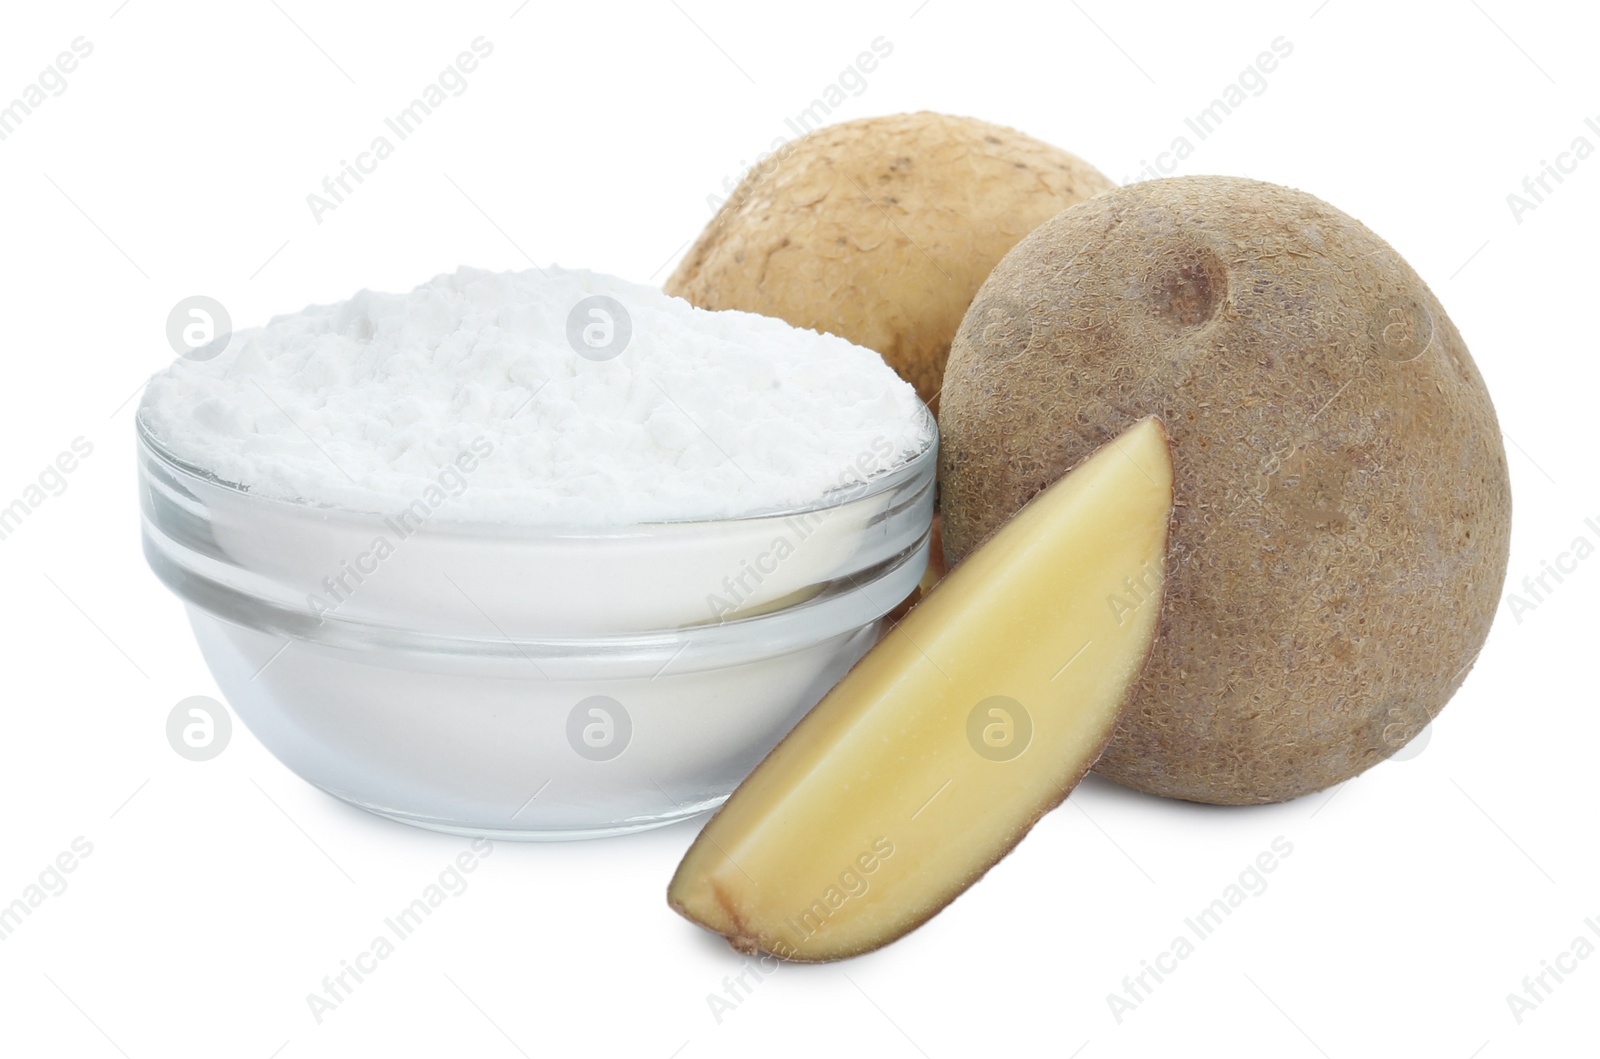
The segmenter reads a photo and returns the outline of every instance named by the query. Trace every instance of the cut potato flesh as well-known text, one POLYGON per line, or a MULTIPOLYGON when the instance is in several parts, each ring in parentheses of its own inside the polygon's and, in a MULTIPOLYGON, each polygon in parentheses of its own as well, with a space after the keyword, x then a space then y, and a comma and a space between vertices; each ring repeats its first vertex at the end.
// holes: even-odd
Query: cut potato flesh
POLYGON ((1033 500, 954 570, 845 677, 740 786, 687 852, 669 888, 669 902, 684 916, 728 938, 737 949, 800 960, 832 960, 877 948, 920 925, 982 875, 1077 784, 1109 739, 1157 634, 1173 479, 1164 428, 1157 419, 1145 419, 1096 452, 1033 500))

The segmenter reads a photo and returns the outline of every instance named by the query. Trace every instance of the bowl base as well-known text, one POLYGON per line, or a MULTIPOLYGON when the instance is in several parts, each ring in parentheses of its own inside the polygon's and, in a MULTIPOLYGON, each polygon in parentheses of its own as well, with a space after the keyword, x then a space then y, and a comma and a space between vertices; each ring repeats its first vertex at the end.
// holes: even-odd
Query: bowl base
POLYGON ((382 818, 430 831, 462 837, 509 841, 536 842, 575 841, 620 836, 659 828, 711 812, 727 800, 725 795, 690 805, 678 806, 668 813, 595 826, 562 828, 548 827, 531 827, 513 828, 467 825, 414 816, 391 808, 368 804, 346 797, 338 792, 318 787, 331 796, 382 818))

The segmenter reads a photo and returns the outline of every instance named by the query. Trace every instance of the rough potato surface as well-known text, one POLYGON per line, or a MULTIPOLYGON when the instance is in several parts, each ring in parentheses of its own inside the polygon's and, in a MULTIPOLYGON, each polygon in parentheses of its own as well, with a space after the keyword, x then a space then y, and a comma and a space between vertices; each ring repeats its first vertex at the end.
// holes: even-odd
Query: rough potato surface
POLYGON ((979 292, 953 343, 940 410, 943 541, 952 565, 1052 480, 1142 415, 1161 415, 1172 436, 1177 490, 1161 634, 1130 709, 1096 771, 1141 791, 1208 803, 1241 804, 1281 801, 1344 781, 1398 750, 1443 708, 1476 658, 1495 614, 1509 546, 1510 497, 1505 454, 1492 404, 1464 342, 1433 293, 1390 246, 1354 219, 1309 194, 1250 180, 1195 176, 1131 185, 1089 200, 1042 224, 1001 262, 979 292))
POLYGON ((970 301, 996 262, 1035 226, 1067 207, 1114 185, 1081 159, 1008 128, 971 119, 924 112, 858 120, 817 130, 779 149, 773 157, 755 166, 705 229, 663 288, 704 308, 744 310, 779 317, 796 326, 830 332, 879 352, 935 408, 950 342, 970 301))

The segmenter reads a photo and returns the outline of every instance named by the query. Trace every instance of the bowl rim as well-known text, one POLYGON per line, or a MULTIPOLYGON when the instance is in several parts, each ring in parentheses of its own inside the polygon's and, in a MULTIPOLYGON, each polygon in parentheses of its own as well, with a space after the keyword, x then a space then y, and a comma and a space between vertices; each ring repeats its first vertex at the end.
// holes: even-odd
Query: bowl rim
POLYGON ((824 591, 779 609, 671 628, 569 637, 539 636, 463 636, 415 630, 336 615, 313 620, 304 613, 240 593, 212 580, 186 577, 170 560, 146 547, 146 557, 155 575, 189 610, 205 613, 215 620, 334 655, 354 654, 370 662, 378 654, 410 656, 422 660, 438 656, 476 664, 507 663, 514 669, 543 661, 569 663, 647 665, 662 673, 692 651, 692 658, 673 670, 677 674, 735 666, 804 650, 835 637, 849 635, 882 621, 888 612, 870 589, 897 576, 931 544, 931 527, 901 553, 879 563, 865 586, 853 579, 830 582, 824 591), (228 604, 242 599, 252 612, 248 617, 228 604))
MULTIPOLYGON (((826 490, 815 502, 794 506, 763 508, 728 517, 660 519, 609 526, 592 526, 579 523, 541 522, 506 519, 459 519, 442 515, 429 518, 426 530, 440 534, 567 538, 637 537, 659 527, 708 526, 765 519, 781 519, 826 511, 889 493, 905 483, 936 472, 941 439, 936 417, 925 403, 920 405, 920 417, 928 440, 922 449, 900 464, 868 477, 865 481, 826 490)), ((340 517, 360 520, 389 518, 394 512, 317 503, 302 499, 273 497, 252 492, 247 485, 231 481, 174 454, 155 437, 141 414, 134 417, 137 442, 142 454, 148 455, 176 478, 197 481, 206 489, 223 491, 241 502, 317 518, 340 517)))

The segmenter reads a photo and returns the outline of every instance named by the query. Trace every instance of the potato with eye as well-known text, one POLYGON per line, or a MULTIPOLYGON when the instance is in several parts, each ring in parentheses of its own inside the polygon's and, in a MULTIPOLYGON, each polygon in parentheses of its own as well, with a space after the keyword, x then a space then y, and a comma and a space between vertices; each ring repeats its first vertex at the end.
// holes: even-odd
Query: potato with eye
MULTIPOLYGON (((1509 547, 1510 493, 1505 455, 1493 405, 1464 342, 1432 291, 1397 253, 1364 225, 1308 193, 1230 177, 1183 177, 1122 187, 1074 206, 1037 228, 997 265, 968 310, 949 355, 940 414, 943 542, 952 565, 1069 467, 1142 416, 1159 415, 1171 431, 1176 505, 1160 634, 1125 719, 1095 770, 1140 791, 1218 804, 1274 803, 1342 782, 1397 751, 1440 711, 1462 682, 1485 640, 1498 603, 1509 547)), ((1106 605, 1133 611, 1144 603, 1136 582, 1106 605)))
POLYGON ((935 411, 951 339, 974 295, 996 262, 1030 230, 1065 208, 1114 186, 1083 160, 1014 130, 969 118, 924 112, 852 121, 818 130, 788 144, 752 170, 710 222, 663 288, 707 309, 738 309, 781 318, 794 325, 833 333, 879 352, 935 411))

